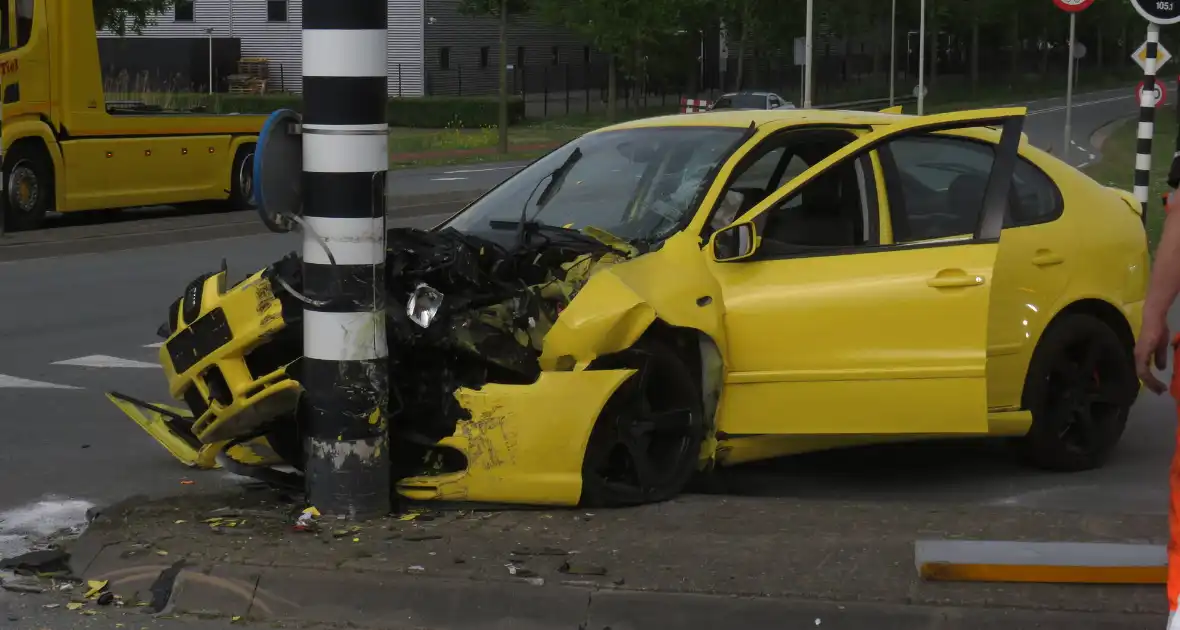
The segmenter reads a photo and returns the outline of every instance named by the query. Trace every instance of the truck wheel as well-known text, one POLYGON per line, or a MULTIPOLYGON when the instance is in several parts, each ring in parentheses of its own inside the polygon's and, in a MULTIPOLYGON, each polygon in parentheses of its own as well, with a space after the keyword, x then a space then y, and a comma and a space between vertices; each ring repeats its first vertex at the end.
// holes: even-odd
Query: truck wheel
POLYGON ((43 226, 47 213, 50 209, 53 190, 53 172, 51 163, 42 151, 23 146, 17 146, 6 155, 4 172, 6 197, 5 219, 6 229, 13 231, 34 230, 43 226))
POLYGON ((254 165, 255 145, 251 144, 240 147, 234 160, 231 172, 231 179, 230 196, 226 203, 226 211, 239 211, 250 210, 255 207, 253 198, 254 192, 254 180, 253 173, 254 165))

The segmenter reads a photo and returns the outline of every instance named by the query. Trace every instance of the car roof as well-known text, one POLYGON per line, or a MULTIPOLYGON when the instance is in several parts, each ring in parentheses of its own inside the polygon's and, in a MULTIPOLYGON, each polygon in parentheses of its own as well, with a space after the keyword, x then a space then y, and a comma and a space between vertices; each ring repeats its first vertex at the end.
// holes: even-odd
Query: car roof
POLYGON ((801 125, 824 124, 863 125, 877 125, 888 124, 911 118, 907 115, 874 112, 839 110, 790 109, 754 110, 741 111, 733 110, 713 111, 694 114, 675 114, 645 118, 617 124, 602 128, 597 132, 627 129, 662 127, 727 127, 742 128, 782 122, 801 125))

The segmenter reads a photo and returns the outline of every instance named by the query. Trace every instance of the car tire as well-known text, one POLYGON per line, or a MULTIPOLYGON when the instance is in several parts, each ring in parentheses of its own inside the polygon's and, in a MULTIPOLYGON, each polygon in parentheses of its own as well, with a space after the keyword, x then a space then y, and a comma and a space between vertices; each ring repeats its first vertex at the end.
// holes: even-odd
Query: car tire
POLYGON ((1023 407, 1032 413, 1033 422, 1029 432, 1017 441, 1017 454, 1025 464, 1049 471, 1074 472, 1099 468, 1104 464, 1123 434, 1139 386, 1131 350, 1108 325, 1096 317, 1084 314, 1069 314, 1052 323, 1038 344, 1030 364, 1023 395, 1023 407))
POLYGON ((595 362, 595 369, 636 369, 637 373, 624 383, 603 409, 591 433, 583 463, 583 483, 581 503, 584 507, 621 507, 666 501, 681 493, 696 472, 705 429, 703 405, 699 381, 687 366, 687 362, 668 345, 654 340, 644 340, 625 352, 595 362))
POLYGON ((34 230, 43 227, 47 213, 51 210, 54 184, 52 163, 43 150, 29 144, 18 144, 5 156, 3 172, 5 187, 5 229, 11 231, 21 231, 34 230))
POLYGON ((288 465, 303 473, 305 465, 305 459, 302 433, 295 418, 288 417, 279 420, 273 428, 265 436, 272 450, 288 465))

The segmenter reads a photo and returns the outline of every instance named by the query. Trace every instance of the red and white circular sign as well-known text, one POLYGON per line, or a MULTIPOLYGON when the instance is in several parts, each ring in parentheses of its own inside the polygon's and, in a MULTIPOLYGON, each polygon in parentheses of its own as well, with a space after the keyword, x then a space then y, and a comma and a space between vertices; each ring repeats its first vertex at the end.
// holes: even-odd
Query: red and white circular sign
POLYGON ((1055 5, 1062 10, 1068 12, 1081 12, 1093 4, 1094 0, 1054 0, 1055 5))
MULTIPOLYGON (((1157 79, 1154 84, 1155 86, 1154 94, 1155 98, 1155 106, 1159 107, 1165 104, 1167 99, 1167 93, 1163 83, 1157 79)), ((1136 90, 1136 95, 1140 103, 1142 103, 1144 90, 1144 82, 1140 82, 1136 90)))

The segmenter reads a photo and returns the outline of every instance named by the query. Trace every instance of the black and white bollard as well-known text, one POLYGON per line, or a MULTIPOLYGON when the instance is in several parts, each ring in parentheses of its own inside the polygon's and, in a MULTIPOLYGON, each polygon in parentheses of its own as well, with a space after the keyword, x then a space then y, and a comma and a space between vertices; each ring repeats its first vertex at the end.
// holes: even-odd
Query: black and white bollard
POLYGON ((303 97, 303 293, 313 302, 304 309, 304 356, 301 377, 305 390, 300 411, 305 432, 307 502, 324 514, 359 520, 386 515, 391 507, 390 457, 388 439, 388 350, 384 325, 385 176, 388 169, 387 78, 387 0, 304 0, 302 29, 303 97))
POLYGON ((1158 24, 1149 23, 1147 33, 1145 71, 1140 106, 1134 184, 1134 194, 1142 206, 1142 217, 1146 220, 1149 204, 1150 182, 1152 159, 1152 147, 1156 102, 1155 96, 1158 48, 1160 31, 1158 24))

